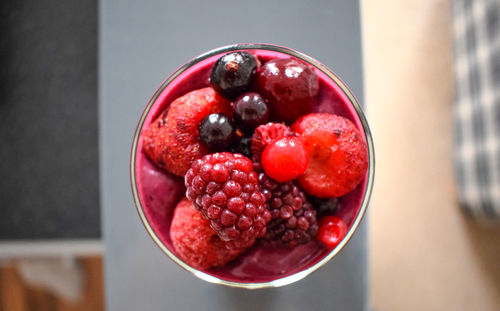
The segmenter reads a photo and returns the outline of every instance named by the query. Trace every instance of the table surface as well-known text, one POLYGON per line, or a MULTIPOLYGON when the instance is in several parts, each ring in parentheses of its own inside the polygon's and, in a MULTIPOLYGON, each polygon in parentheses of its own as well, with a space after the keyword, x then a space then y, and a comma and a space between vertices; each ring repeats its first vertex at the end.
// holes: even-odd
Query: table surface
POLYGON ((237 42, 265 42, 288 46, 315 57, 338 73, 363 103, 363 88, 359 10, 358 1, 315 1, 313 7, 305 1, 245 1, 235 6, 229 1, 150 1, 146 3, 129 0, 104 0, 100 2, 99 81, 99 95, 101 186, 101 195, 105 248, 106 308, 111 310, 273 310, 284 308, 288 310, 330 310, 334 308, 345 310, 362 310, 368 308, 367 233, 365 220, 343 251, 327 265, 302 281, 281 288, 249 291, 205 283, 180 268, 164 255, 147 234, 139 219, 132 200, 129 178, 129 155, 135 126, 149 98, 162 81, 181 64, 193 57, 213 48, 237 42))
MULTIPOLYGON (((0 255, 60 254, 58 248, 72 241, 84 241, 86 245, 99 245, 101 234, 99 199, 97 89, 97 0, 83 1, 71 0, 62 2, 55 0, 40 1, 32 0, 23 1, 3 0, 0 5, 2 14, 0 20, 0 177, 0 255), (32 246, 38 249, 34 252, 30 252, 32 246)), ((79 243, 70 249, 84 252, 88 248, 79 243)))

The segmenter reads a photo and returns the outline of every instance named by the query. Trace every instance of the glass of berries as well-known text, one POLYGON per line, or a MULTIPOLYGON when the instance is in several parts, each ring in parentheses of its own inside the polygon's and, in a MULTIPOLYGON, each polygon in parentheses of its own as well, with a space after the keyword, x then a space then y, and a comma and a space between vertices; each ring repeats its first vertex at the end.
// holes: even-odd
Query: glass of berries
POLYGON ((332 71, 311 57, 288 48, 269 44, 237 44, 210 51, 184 64, 165 80, 149 101, 139 121, 133 140, 131 156, 131 175, 132 191, 139 215, 146 229, 158 246, 176 263, 205 281, 236 287, 251 288, 278 287, 298 281, 324 265, 340 251, 349 240, 358 226, 367 208, 372 189, 374 173, 374 149, 369 127, 359 104, 350 90, 332 71))

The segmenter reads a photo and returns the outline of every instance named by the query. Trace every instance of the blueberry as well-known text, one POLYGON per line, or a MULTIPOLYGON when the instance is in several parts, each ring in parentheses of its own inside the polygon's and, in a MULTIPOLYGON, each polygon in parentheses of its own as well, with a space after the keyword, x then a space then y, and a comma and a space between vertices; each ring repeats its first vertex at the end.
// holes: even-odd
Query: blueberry
POLYGON ((200 139, 207 147, 213 151, 221 151, 227 149, 232 143, 234 139, 234 129, 233 125, 231 121, 228 117, 223 114, 214 113, 209 115, 203 119, 200 123, 198 128, 199 132, 200 139))
POLYGON ((210 80, 214 89, 229 99, 233 99, 248 89, 257 70, 257 60, 253 55, 247 52, 241 51, 226 54, 219 58, 215 63, 211 71, 210 80))
POLYGON ((269 112, 268 105, 259 93, 249 92, 243 94, 239 97, 238 97, 234 103, 235 115, 235 120, 242 129, 248 132, 253 130, 258 126, 267 122, 269 116, 269 112))

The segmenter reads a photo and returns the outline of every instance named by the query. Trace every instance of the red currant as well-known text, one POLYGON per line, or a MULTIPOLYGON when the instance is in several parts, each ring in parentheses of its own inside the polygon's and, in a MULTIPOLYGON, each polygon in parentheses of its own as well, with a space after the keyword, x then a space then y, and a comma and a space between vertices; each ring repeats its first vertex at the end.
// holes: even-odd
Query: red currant
POLYGON ((319 223, 319 227, 317 235, 317 239, 322 242, 326 246, 332 249, 336 247, 342 240, 345 236, 347 232, 347 227, 343 220, 337 217, 333 216, 324 216, 319 223))
POLYGON ((310 160, 302 142, 297 137, 283 137, 273 141, 266 146, 262 154, 261 163, 267 175, 278 182, 285 182, 293 179, 304 173, 310 160))

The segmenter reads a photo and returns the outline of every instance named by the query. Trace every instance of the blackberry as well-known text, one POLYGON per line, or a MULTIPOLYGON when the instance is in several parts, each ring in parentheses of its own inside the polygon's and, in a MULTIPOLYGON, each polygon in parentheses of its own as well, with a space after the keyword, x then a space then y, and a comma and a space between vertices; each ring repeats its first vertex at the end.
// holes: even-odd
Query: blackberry
POLYGON ((209 220, 211 226, 230 249, 246 248, 252 245, 256 238, 263 237, 266 233, 266 225, 271 219, 271 214, 266 207, 264 195, 258 182, 258 177, 252 167, 252 161, 240 154, 234 154, 227 152, 221 152, 207 155, 193 162, 192 166, 185 175, 186 194, 187 198, 194 202, 194 207, 200 211, 205 218, 209 220))
POLYGON ((217 60, 212 68, 210 79, 211 84, 215 90, 230 99, 234 99, 249 88, 256 73, 258 65, 257 60, 253 55, 247 52, 241 51, 226 54, 222 56, 217 60))
POLYGON ((272 219, 267 226, 267 231, 264 238, 270 245, 283 247, 306 243, 313 239, 316 235, 318 230, 318 224, 315 210, 307 200, 304 193, 300 189, 300 188, 291 181, 283 183, 279 183, 271 179, 264 173, 259 173, 259 182, 262 187, 267 206, 271 213, 272 219))

